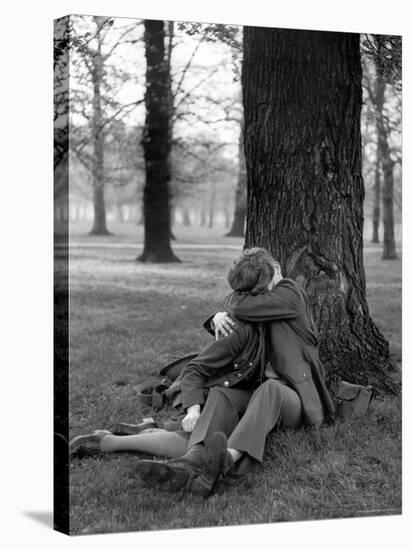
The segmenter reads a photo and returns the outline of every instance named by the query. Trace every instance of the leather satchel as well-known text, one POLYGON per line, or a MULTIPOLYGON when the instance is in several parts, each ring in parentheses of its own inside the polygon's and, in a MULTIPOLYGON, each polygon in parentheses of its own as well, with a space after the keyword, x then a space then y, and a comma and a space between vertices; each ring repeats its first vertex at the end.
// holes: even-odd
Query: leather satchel
POLYGON ((337 416, 344 420, 358 418, 366 414, 368 408, 372 397, 373 389, 371 385, 365 386, 350 383, 342 380, 339 384, 337 391, 335 395, 337 402, 337 416))
POLYGON ((187 364, 199 354, 193 353, 176 360, 162 368, 159 373, 160 376, 153 376, 146 380, 134 386, 133 389, 136 393, 136 400, 143 405, 157 409, 161 409, 167 401, 174 407, 178 407, 181 403, 182 399, 181 394, 181 384, 180 375, 187 364))

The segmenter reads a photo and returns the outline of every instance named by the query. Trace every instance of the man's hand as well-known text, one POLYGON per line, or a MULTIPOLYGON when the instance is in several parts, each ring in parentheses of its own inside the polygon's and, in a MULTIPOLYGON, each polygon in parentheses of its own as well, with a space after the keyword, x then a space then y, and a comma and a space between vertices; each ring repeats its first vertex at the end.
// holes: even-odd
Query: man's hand
POLYGON ((217 312, 213 318, 213 322, 215 330, 215 337, 217 341, 220 333, 225 337, 233 332, 233 328, 236 324, 234 320, 230 317, 228 313, 224 311, 224 312, 217 312))
POLYGON ((188 408, 186 416, 183 418, 182 423, 183 430, 186 432, 192 432, 200 415, 200 406, 199 404, 195 404, 188 408))

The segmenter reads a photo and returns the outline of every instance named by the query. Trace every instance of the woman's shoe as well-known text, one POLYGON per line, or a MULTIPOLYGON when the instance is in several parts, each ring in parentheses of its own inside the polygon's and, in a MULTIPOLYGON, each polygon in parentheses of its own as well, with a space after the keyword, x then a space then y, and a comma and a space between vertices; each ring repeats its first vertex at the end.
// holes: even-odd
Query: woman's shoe
POLYGON ((100 444, 103 437, 107 435, 112 435, 112 432, 108 430, 96 430, 89 434, 81 435, 74 438, 70 441, 69 448, 69 455, 71 456, 80 455, 78 456, 92 455, 97 454, 101 452, 101 448, 100 444))
POLYGON ((107 426, 106 430, 108 430, 114 435, 136 435, 150 429, 158 428, 158 424, 152 417, 148 417, 143 419, 140 423, 136 424, 132 424, 121 422, 114 422, 107 426))

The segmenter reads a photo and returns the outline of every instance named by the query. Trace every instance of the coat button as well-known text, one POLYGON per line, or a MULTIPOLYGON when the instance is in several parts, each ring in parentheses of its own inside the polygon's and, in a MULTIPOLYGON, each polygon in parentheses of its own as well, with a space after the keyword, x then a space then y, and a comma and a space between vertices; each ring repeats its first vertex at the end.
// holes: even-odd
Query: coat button
POLYGON ((239 364, 238 366, 238 363, 234 363, 234 368, 238 368, 239 364))
POLYGON ((224 383, 224 387, 225 385, 226 387, 229 386, 229 381, 225 381, 224 383))
POLYGON ((249 362, 249 366, 252 366, 254 364, 251 362, 249 362))

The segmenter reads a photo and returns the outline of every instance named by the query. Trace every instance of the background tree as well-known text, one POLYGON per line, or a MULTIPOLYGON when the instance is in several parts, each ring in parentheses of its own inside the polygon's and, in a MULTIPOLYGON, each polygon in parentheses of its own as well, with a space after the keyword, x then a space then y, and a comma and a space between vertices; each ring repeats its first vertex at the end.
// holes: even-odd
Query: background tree
POLYGON ((165 30, 163 21, 145 20, 144 24, 145 28, 144 36, 146 61, 147 65, 146 74, 146 91, 145 95, 146 115, 144 132, 142 141, 144 152, 146 178, 144 190, 144 224, 145 228, 144 249, 138 260, 144 262, 168 262, 179 261, 172 251, 170 241, 170 203, 169 184, 171 176, 170 169, 170 121, 171 105, 170 82, 170 67, 165 50, 165 30))
POLYGON ((128 103, 120 102, 116 99, 117 87, 132 77, 129 73, 119 67, 114 56, 119 46, 137 43, 136 31, 141 23, 134 22, 121 26, 114 26, 114 19, 100 16, 76 16, 74 28, 75 34, 75 44, 73 60, 73 69, 74 77, 72 91, 73 114, 77 117, 72 121, 71 146, 74 153, 90 172, 91 176, 94 217, 91 235, 109 235, 106 220, 106 204, 105 195, 109 169, 105 165, 106 140, 111 131, 113 124, 142 103, 143 99, 128 103), (83 119, 81 123, 77 122, 79 118, 83 119))
POLYGON ((173 152, 173 178, 172 183, 173 195, 177 211, 182 211, 182 223, 187 226, 192 224, 197 217, 201 227, 213 228, 217 220, 226 219, 227 211, 226 205, 232 210, 231 198, 233 194, 237 169, 235 160, 226 156, 227 142, 214 142, 209 132, 200 132, 185 140, 179 140, 179 144, 173 152))
POLYGON ((69 199, 69 105, 70 48, 73 44, 72 24, 69 16, 55 20, 54 31, 54 147, 53 153, 54 167, 54 230, 55 236, 61 235, 66 236, 68 231, 69 199))
POLYGON ((361 172, 361 145, 360 118, 362 98, 359 34, 285 30, 244 27, 244 58, 242 79, 245 115, 245 150, 248 179, 248 205, 246 246, 266 246, 279 260, 285 275, 299 281, 307 291, 321 335, 320 351, 332 386, 341 377, 351 381, 371 383, 382 389, 394 389, 388 374, 393 368, 389 355, 388 344, 371 319, 366 298, 363 259, 363 209, 364 189, 361 172))
POLYGON ((363 157, 363 176, 365 184, 365 208, 371 210, 372 229, 371 243, 379 243, 379 231, 381 216, 381 162, 376 131, 376 118, 374 114, 374 107, 369 95, 368 89, 372 86, 368 68, 363 55, 363 79, 365 83, 364 89, 366 89, 364 105, 361 118, 363 157), (372 197, 368 197, 368 182, 372 193, 372 197))
POLYGON ((374 107, 376 124, 376 161, 375 184, 374 229, 377 233, 377 226, 379 222, 380 204, 380 194, 382 198, 383 232, 383 250, 382 259, 397 259, 395 239, 394 216, 395 165, 397 161, 393 156, 392 143, 394 137, 390 135, 394 130, 388 115, 388 110, 393 109, 393 105, 397 100, 396 94, 400 92, 401 86, 401 37, 378 35, 366 35, 361 43, 367 59, 372 60, 373 77, 366 61, 364 65, 365 83, 369 98, 374 107), (383 177, 381 186, 381 166, 383 177))
POLYGON ((67 159, 68 151, 69 96, 69 71, 70 61, 69 57, 70 49, 73 45, 72 34, 72 23, 69 16, 56 20, 54 27, 54 133, 54 168, 67 159))
MULTIPOLYGON (((246 181, 242 131, 243 117, 240 88, 236 97, 220 98, 219 101, 213 100, 213 94, 203 99, 212 103, 216 110, 220 110, 221 115, 207 121, 209 125, 224 122, 234 122, 240 125, 238 151, 238 161, 239 165, 237 177, 237 182, 234 199, 234 210, 232 227, 226 236, 244 236, 244 230, 246 207, 246 181)), ((189 23, 179 23, 178 28, 190 36, 201 36, 201 39, 208 43, 223 44, 228 46, 231 54, 230 68, 235 84, 239 81, 240 77, 242 46, 242 27, 229 25, 189 23)), ((209 228, 213 223, 213 217, 209 216, 209 228)), ((228 212, 225 210, 225 217, 228 221, 228 212)))
POLYGON ((226 235, 227 236, 244 237, 246 214, 246 195, 247 183, 246 164, 244 150, 244 123, 242 119, 241 124, 241 129, 239 137, 238 160, 238 174, 235 197, 235 206, 232 226, 230 230, 226 235))
MULTIPOLYGON (((219 200, 227 186, 233 189, 235 169, 230 161, 228 171, 221 161, 234 157, 236 139, 232 129, 237 125, 235 115, 240 108, 239 100, 233 100, 241 85, 231 85, 232 59, 229 46, 219 40, 207 41, 202 31, 191 36, 171 22, 165 22, 165 59, 170 76, 171 100, 169 104, 170 176, 169 189, 170 205, 176 214, 169 218, 180 222, 180 210, 184 205, 191 220, 195 221, 195 211, 202 200, 209 201, 210 195, 206 183, 216 183, 216 220, 221 221, 223 204, 219 200), (220 64, 210 64, 211 54, 220 64)), ((103 128, 100 134, 104 154, 103 177, 104 205, 108 220, 118 223, 121 219, 143 223, 145 216, 135 213, 141 210, 143 152, 139 135, 137 147, 132 141, 132 129, 144 125, 144 109, 136 108, 140 103, 123 99, 143 95, 144 74, 140 74, 140 67, 144 66, 144 43, 140 39, 139 22, 112 20, 102 30, 102 55, 109 54, 115 45, 115 51, 105 60, 103 81, 100 90, 103 120, 103 128), (124 36, 123 32, 134 25, 136 30, 124 36)), ((71 180, 72 199, 70 216, 72 221, 90 217, 92 194, 87 198, 87 188, 93 189, 95 159, 92 136, 93 124, 93 85, 87 63, 93 65, 96 47, 96 23, 93 17, 75 16, 76 46, 73 50, 72 64, 71 129, 71 160, 76 177, 71 180), (86 170, 78 168, 78 163, 82 164, 86 170)), ((225 211, 232 205, 232 196, 228 194, 223 206, 225 211)))

